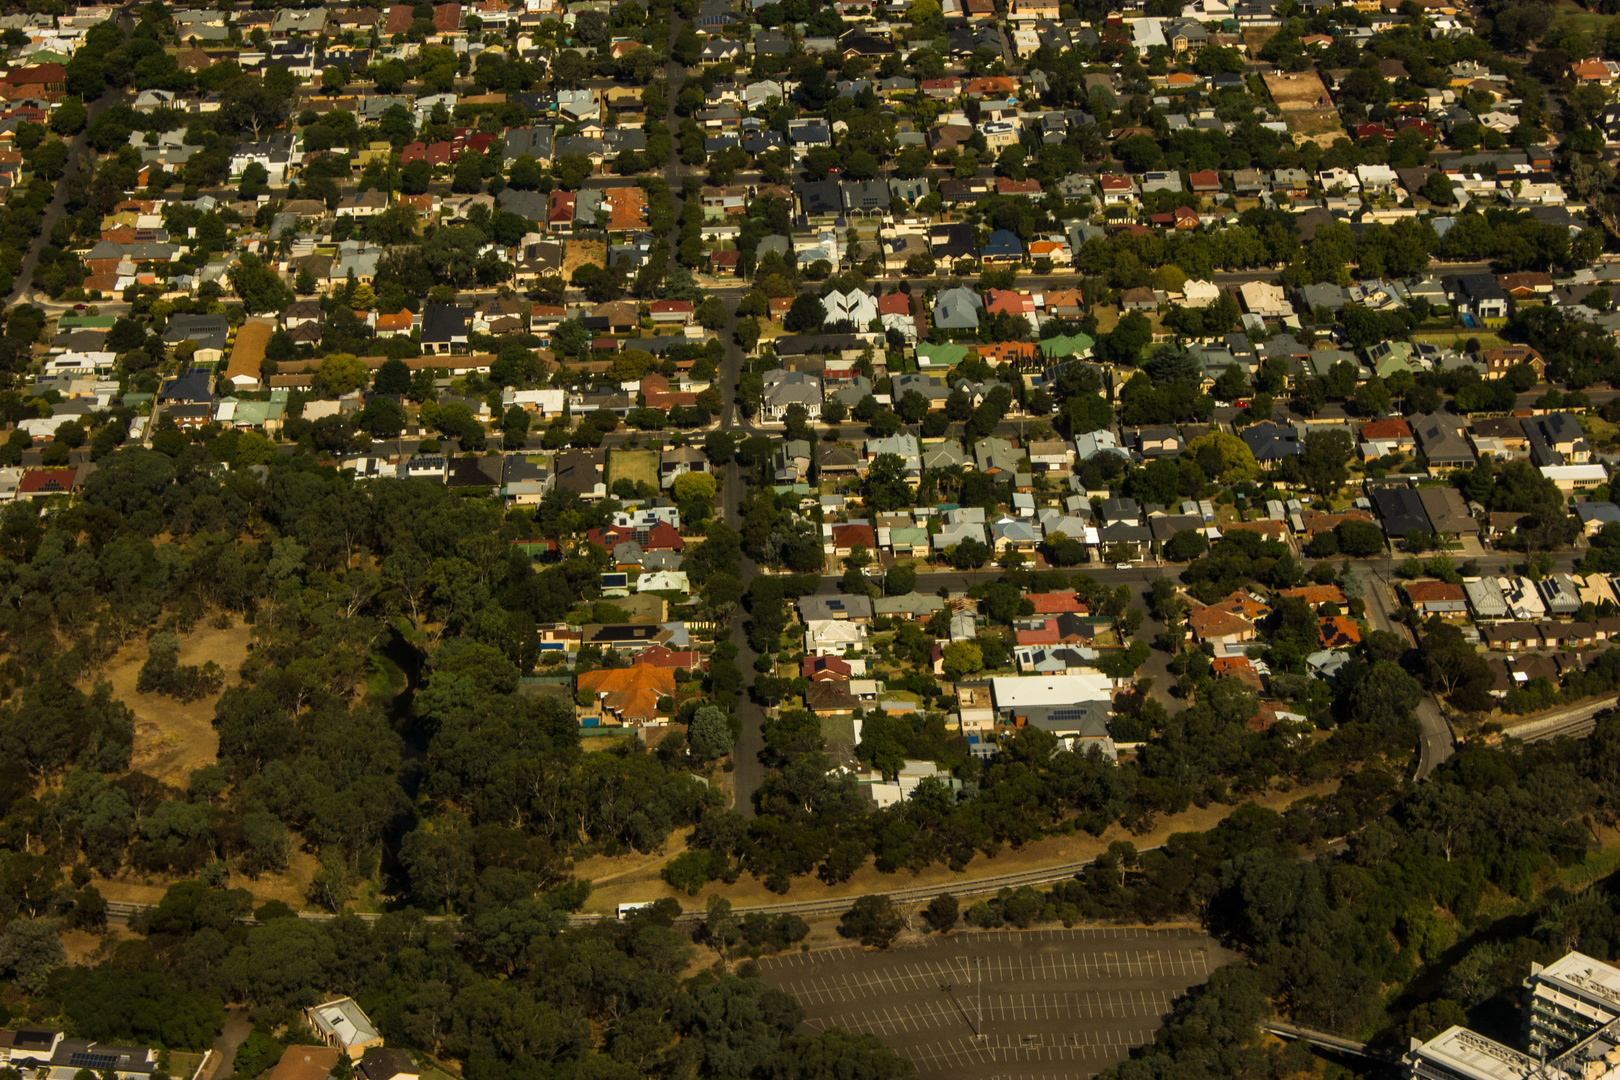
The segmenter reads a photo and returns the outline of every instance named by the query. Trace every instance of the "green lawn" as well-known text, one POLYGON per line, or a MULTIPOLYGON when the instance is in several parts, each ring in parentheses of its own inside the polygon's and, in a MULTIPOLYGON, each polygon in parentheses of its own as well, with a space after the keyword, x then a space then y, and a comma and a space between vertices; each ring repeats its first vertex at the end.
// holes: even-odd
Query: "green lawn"
POLYGON ((1458 329, 1414 333, 1413 337, 1416 342, 1444 346, 1450 346, 1459 341, 1465 342, 1471 339, 1477 339, 1482 349, 1505 348, 1509 343, 1496 334, 1488 331, 1458 329))
POLYGON ((1620 847, 1607 847, 1590 853, 1578 863, 1558 871, 1566 887, 1575 890, 1580 890, 1620 868, 1620 847))
POLYGON ((203 1062, 203 1054, 198 1053, 172 1051, 169 1053, 168 1070, 169 1074, 179 1080, 190 1080, 203 1062))
POLYGON ((610 452, 607 468, 607 483, 610 488, 618 479, 628 479, 635 483, 644 483, 654 488, 658 487, 659 452, 651 450, 633 450, 615 449, 610 452))
POLYGON ((1554 7, 1554 25, 1561 28, 1570 26, 1583 34, 1598 39, 1602 38, 1608 26, 1616 17, 1587 11, 1571 0, 1560 0, 1554 7))

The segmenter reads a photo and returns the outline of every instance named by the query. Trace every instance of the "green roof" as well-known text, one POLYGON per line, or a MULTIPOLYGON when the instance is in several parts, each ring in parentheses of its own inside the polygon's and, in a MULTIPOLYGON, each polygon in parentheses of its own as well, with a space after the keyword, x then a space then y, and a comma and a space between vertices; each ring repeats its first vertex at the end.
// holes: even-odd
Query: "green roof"
POLYGON ((967 346, 956 344, 921 344, 917 346, 916 353, 919 360, 927 359, 931 366, 953 366, 975 351, 967 346))
POLYGON ((109 330, 116 324, 116 318, 112 316, 93 316, 83 315, 79 316, 63 315, 58 320, 58 330, 94 329, 109 330))
POLYGON ((1088 354, 1095 346, 1096 342, 1091 336, 1082 333, 1070 336, 1061 335, 1041 340, 1040 347, 1042 354, 1049 358, 1057 358, 1088 354))
POLYGON ((238 401, 234 415, 234 422, 238 425, 255 426, 260 425, 269 420, 280 420, 284 414, 285 406, 284 402, 260 401, 238 401))
POLYGON ((858 741, 855 734, 853 714, 818 717, 822 737, 827 743, 842 742, 853 750, 858 741))

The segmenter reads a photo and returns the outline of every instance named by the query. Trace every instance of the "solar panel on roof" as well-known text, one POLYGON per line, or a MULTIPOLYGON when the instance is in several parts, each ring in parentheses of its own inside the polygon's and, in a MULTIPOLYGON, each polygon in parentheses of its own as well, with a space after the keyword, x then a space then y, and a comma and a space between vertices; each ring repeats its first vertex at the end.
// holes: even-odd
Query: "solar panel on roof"
POLYGON ((77 1052, 70 1054, 69 1063, 70 1067, 89 1069, 93 1071, 101 1071, 115 1067, 119 1060, 117 1055, 91 1052, 77 1052))

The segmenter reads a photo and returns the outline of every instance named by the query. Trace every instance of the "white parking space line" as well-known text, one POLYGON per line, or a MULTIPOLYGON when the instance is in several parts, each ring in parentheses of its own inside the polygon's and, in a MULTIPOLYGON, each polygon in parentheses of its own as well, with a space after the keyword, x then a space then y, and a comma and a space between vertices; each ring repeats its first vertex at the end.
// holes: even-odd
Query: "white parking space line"
POLYGON ((1095 1019, 1110 1020, 1129 1019, 1160 1020, 1170 1009, 1170 995, 1156 991, 1095 991, 1054 995, 1028 994, 997 994, 981 998, 978 994, 942 995, 939 999, 885 1005, 871 1009, 841 1012, 828 1020, 832 1024, 849 1030, 882 1033, 949 1027, 972 1026, 977 1010, 982 1007, 984 1020, 992 1023, 1095 1019))

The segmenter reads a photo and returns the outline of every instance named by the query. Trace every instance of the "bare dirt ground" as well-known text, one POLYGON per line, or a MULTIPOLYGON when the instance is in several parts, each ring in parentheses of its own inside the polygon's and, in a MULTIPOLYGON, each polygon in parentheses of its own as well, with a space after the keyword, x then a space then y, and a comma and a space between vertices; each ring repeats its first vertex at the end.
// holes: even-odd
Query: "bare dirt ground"
POLYGON ((1255 27, 1246 29, 1243 33, 1243 38, 1250 57, 1258 57, 1261 50, 1279 31, 1280 27, 1255 27))
POLYGON ((1331 106, 1331 100, 1326 87, 1319 75, 1312 71, 1267 74, 1262 77, 1274 101, 1283 112, 1314 111, 1331 106))
POLYGON ((1331 147, 1338 139, 1348 138, 1335 109, 1288 112, 1285 117, 1290 133, 1298 146, 1307 142, 1314 142, 1325 149, 1331 147))
POLYGON ((606 245, 596 241, 578 240, 566 240, 564 247, 564 260, 561 275, 565 280, 569 280, 576 269, 588 263, 603 267, 606 263, 606 245))
MULTIPOLYGON (((715 882, 694 898, 671 888, 658 876, 663 865, 686 847, 685 835, 672 835, 661 855, 587 859, 575 865, 575 875, 596 882, 585 910, 611 912, 621 903, 676 897, 687 910, 703 910, 711 895, 728 898, 737 907, 765 905, 887 892, 892 889, 935 884, 947 888, 981 879, 1094 858, 1116 840, 1128 840, 1141 849, 1159 846, 1173 833, 1206 831, 1225 819, 1236 807, 1216 805, 1161 818, 1157 827, 1140 837, 1116 826, 1099 838, 1083 834, 1048 838, 1018 850, 1004 849, 994 860, 978 856, 961 875, 939 865, 918 874, 884 874, 868 865, 842 885, 828 887, 813 877, 796 879, 788 896, 773 893, 747 874, 731 886, 715 882)), ((1295 801, 1310 796, 1331 794, 1338 785, 1334 782, 1264 795, 1252 801, 1279 812, 1295 801)))
MULTIPOLYGON (((102 674, 112 685, 115 695, 135 712, 136 726, 132 767, 173 785, 184 786, 191 770, 213 763, 218 757, 218 737, 212 725, 216 695, 185 704, 160 694, 143 694, 136 691, 137 676, 149 653, 144 639, 123 648, 102 674)), ((239 683, 239 668, 246 657, 252 628, 237 622, 225 631, 201 624, 190 634, 182 636, 179 663, 185 666, 213 661, 224 671, 226 687, 239 683)))
MULTIPOLYGON (((137 676, 149 653, 144 639, 123 648, 100 675, 111 683, 115 695, 135 713, 135 735, 132 767, 171 785, 184 787, 192 771, 217 761, 219 744, 212 722, 217 694, 187 704, 162 695, 136 692, 137 676)), ((224 671, 226 688, 240 683, 239 670, 247 655, 252 628, 236 620, 230 628, 221 631, 203 622, 181 639, 179 662, 183 665, 214 662, 224 671)), ((287 872, 265 875, 256 881, 233 875, 229 885, 250 890, 258 903, 278 898, 298 910, 306 906, 305 896, 318 864, 313 854, 295 849, 287 872)), ((162 875, 149 876, 128 869, 113 879, 97 878, 92 882, 108 900, 156 904, 173 881, 162 875)))
POLYGON ((82 930, 63 930, 60 935, 67 951, 68 964, 90 966, 96 964, 109 955, 118 942, 132 936, 125 926, 110 923, 103 934, 82 930))

